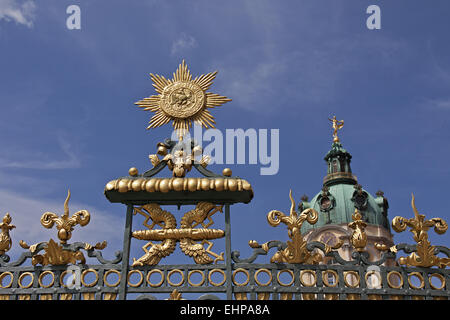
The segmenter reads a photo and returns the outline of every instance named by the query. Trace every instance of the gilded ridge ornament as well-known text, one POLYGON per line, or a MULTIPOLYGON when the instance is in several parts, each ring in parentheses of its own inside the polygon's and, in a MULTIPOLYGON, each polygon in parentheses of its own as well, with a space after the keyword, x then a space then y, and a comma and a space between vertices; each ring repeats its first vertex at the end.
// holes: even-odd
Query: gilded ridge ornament
POLYGON ((145 255, 137 259, 133 259, 133 266, 154 265, 158 264, 161 259, 171 254, 175 249, 177 240, 179 241, 182 252, 193 258, 197 264, 209 264, 213 262, 224 261, 223 253, 217 254, 211 251, 213 244, 210 240, 224 237, 224 231, 219 229, 209 229, 209 226, 213 224, 212 215, 219 211, 222 212, 222 206, 217 206, 207 202, 199 202, 195 208, 185 213, 180 222, 181 228, 177 229, 177 225, 175 217, 169 212, 161 209, 159 205, 154 203, 145 205, 134 209, 134 214, 138 213, 146 217, 143 223, 149 230, 134 231, 132 235, 134 238, 142 240, 151 240, 141 248, 145 251, 145 255), (155 244, 150 241, 162 241, 160 244, 155 244), (153 229, 156 225, 160 226, 163 229, 153 229), (195 228, 200 225, 204 228, 195 228), (209 246, 205 249, 204 244, 209 246), (152 223, 148 224, 151 219, 152 223))
POLYGON ((230 101, 227 97, 208 92, 207 91, 212 84, 216 76, 217 71, 200 76, 193 79, 191 74, 184 60, 183 61, 173 75, 173 79, 167 79, 163 76, 150 74, 155 89, 158 95, 153 95, 138 101, 135 104, 147 111, 155 112, 150 121, 147 129, 159 127, 173 120, 173 127, 178 133, 180 140, 190 128, 193 121, 206 128, 214 128, 215 121, 209 110, 210 109, 230 101))
POLYGON ((178 177, 168 178, 141 177, 137 178, 121 178, 108 182, 105 187, 106 192, 114 190, 120 193, 124 193, 132 191, 136 192, 140 191, 153 192, 160 192, 165 193, 173 191, 186 191, 190 192, 201 191, 248 191, 252 192, 252 188, 249 182, 243 179, 237 178, 220 177, 214 178, 184 178, 178 177))
POLYGON ((408 219, 398 216, 395 217, 392 221, 392 227, 397 232, 403 232, 409 227, 417 244, 416 249, 409 257, 400 257, 398 260, 399 264, 408 266, 427 267, 437 266, 441 268, 444 268, 450 265, 450 258, 440 258, 435 255, 435 251, 436 247, 431 245, 428 239, 428 229, 432 226, 437 234, 443 234, 447 231, 448 226, 445 220, 440 218, 433 218, 429 220, 425 220, 425 215, 419 214, 419 213, 415 205, 415 198, 413 193, 412 198, 411 205, 414 212, 414 218, 408 219))
POLYGON ((339 138, 338 137, 338 130, 342 129, 344 125, 344 120, 337 120, 335 115, 334 115, 332 119, 329 118, 329 119, 332 123, 333 133, 333 142, 340 142, 339 138))
POLYGON ((12 244, 12 240, 10 236, 9 231, 16 227, 15 226, 11 224, 12 219, 8 212, 6 213, 0 225, 1 232, 0 237, 0 255, 4 254, 11 249, 12 244))

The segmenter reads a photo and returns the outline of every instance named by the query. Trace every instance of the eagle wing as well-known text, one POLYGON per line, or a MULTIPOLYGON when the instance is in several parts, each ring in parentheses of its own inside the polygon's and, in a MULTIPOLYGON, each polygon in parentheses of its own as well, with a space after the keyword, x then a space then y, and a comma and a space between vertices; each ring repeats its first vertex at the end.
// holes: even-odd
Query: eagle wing
POLYGON ((180 247, 183 252, 187 255, 191 257, 193 257, 194 261, 198 264, 209 264, 213 262, 212 258, 208 255, 202 244, 197 243, 190 239, 182 239, 180 242, 180 247))

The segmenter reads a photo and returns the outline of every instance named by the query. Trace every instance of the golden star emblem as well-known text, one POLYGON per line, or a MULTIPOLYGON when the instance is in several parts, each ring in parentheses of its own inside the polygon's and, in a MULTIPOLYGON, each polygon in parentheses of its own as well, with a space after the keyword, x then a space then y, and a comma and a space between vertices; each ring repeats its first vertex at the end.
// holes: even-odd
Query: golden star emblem
POLYGON ((217 71, 199 76, 192 80, 192 76, 184 60, 173 74, 173 79, 167 79, 163 76, 150 74, 155 89, 158 95, 153 95, 136 102, 135 104, 147 111, 151 111, 156 113, 151 117, 147 129, 156 128, 173 121, 174 130, 178 131, 179 137, 182 138, 189 130, 194 122, 206 128, 214 128, 215 120, 208 109, 216 107, 232 100, 227 97, 212 93, 206 92, 212 84, 216 76, 217 71))

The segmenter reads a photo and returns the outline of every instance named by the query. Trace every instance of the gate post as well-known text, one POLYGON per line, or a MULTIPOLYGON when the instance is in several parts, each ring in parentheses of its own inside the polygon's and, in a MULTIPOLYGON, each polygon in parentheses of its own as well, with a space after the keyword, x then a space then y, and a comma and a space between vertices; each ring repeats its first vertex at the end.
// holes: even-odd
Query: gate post
POLYGON ((231 262, 232 264, 231 253, 231 235, 230 212, 230 206, 227 202, 227 204, 225 204, 225 234, 226 240, 225 238, 226 252, 226 276, 227 282, 226 290, 227 300, 232 300, 232 267, 231 262))
POLYGON ((124 232, 123 249, 122 266, 120 282, 119 293, 119 300, 125 300, 127 291, 127 278, 129 266, 130 247, 131 239, 132 226, 133 206, 132 204, 128 204, 127 207, 126 219, 124 232))

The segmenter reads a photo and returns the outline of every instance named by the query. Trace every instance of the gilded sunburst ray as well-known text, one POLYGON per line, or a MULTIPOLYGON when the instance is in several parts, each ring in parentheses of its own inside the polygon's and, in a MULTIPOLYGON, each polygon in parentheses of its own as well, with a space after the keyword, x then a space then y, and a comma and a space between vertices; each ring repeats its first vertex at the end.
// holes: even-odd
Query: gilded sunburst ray
POLYGON ((214 118, 208 109, 219 106, 232 100, 224 96, 206 91, 210 88, 217 74, 217 71, 201 75, 192 80, 192 75, 184 60, 173 74, 173 79, 167 79, 163 76, 150 74, 155 90, 158 94, 143 99, 135 103, 144 110, 154 112, 154 115, 150 118, 148 129, 159 127, 171 121, 181 140, 184 135, 191 127, 194 122, 206 128, 214 128, 215 122, 214 118))

